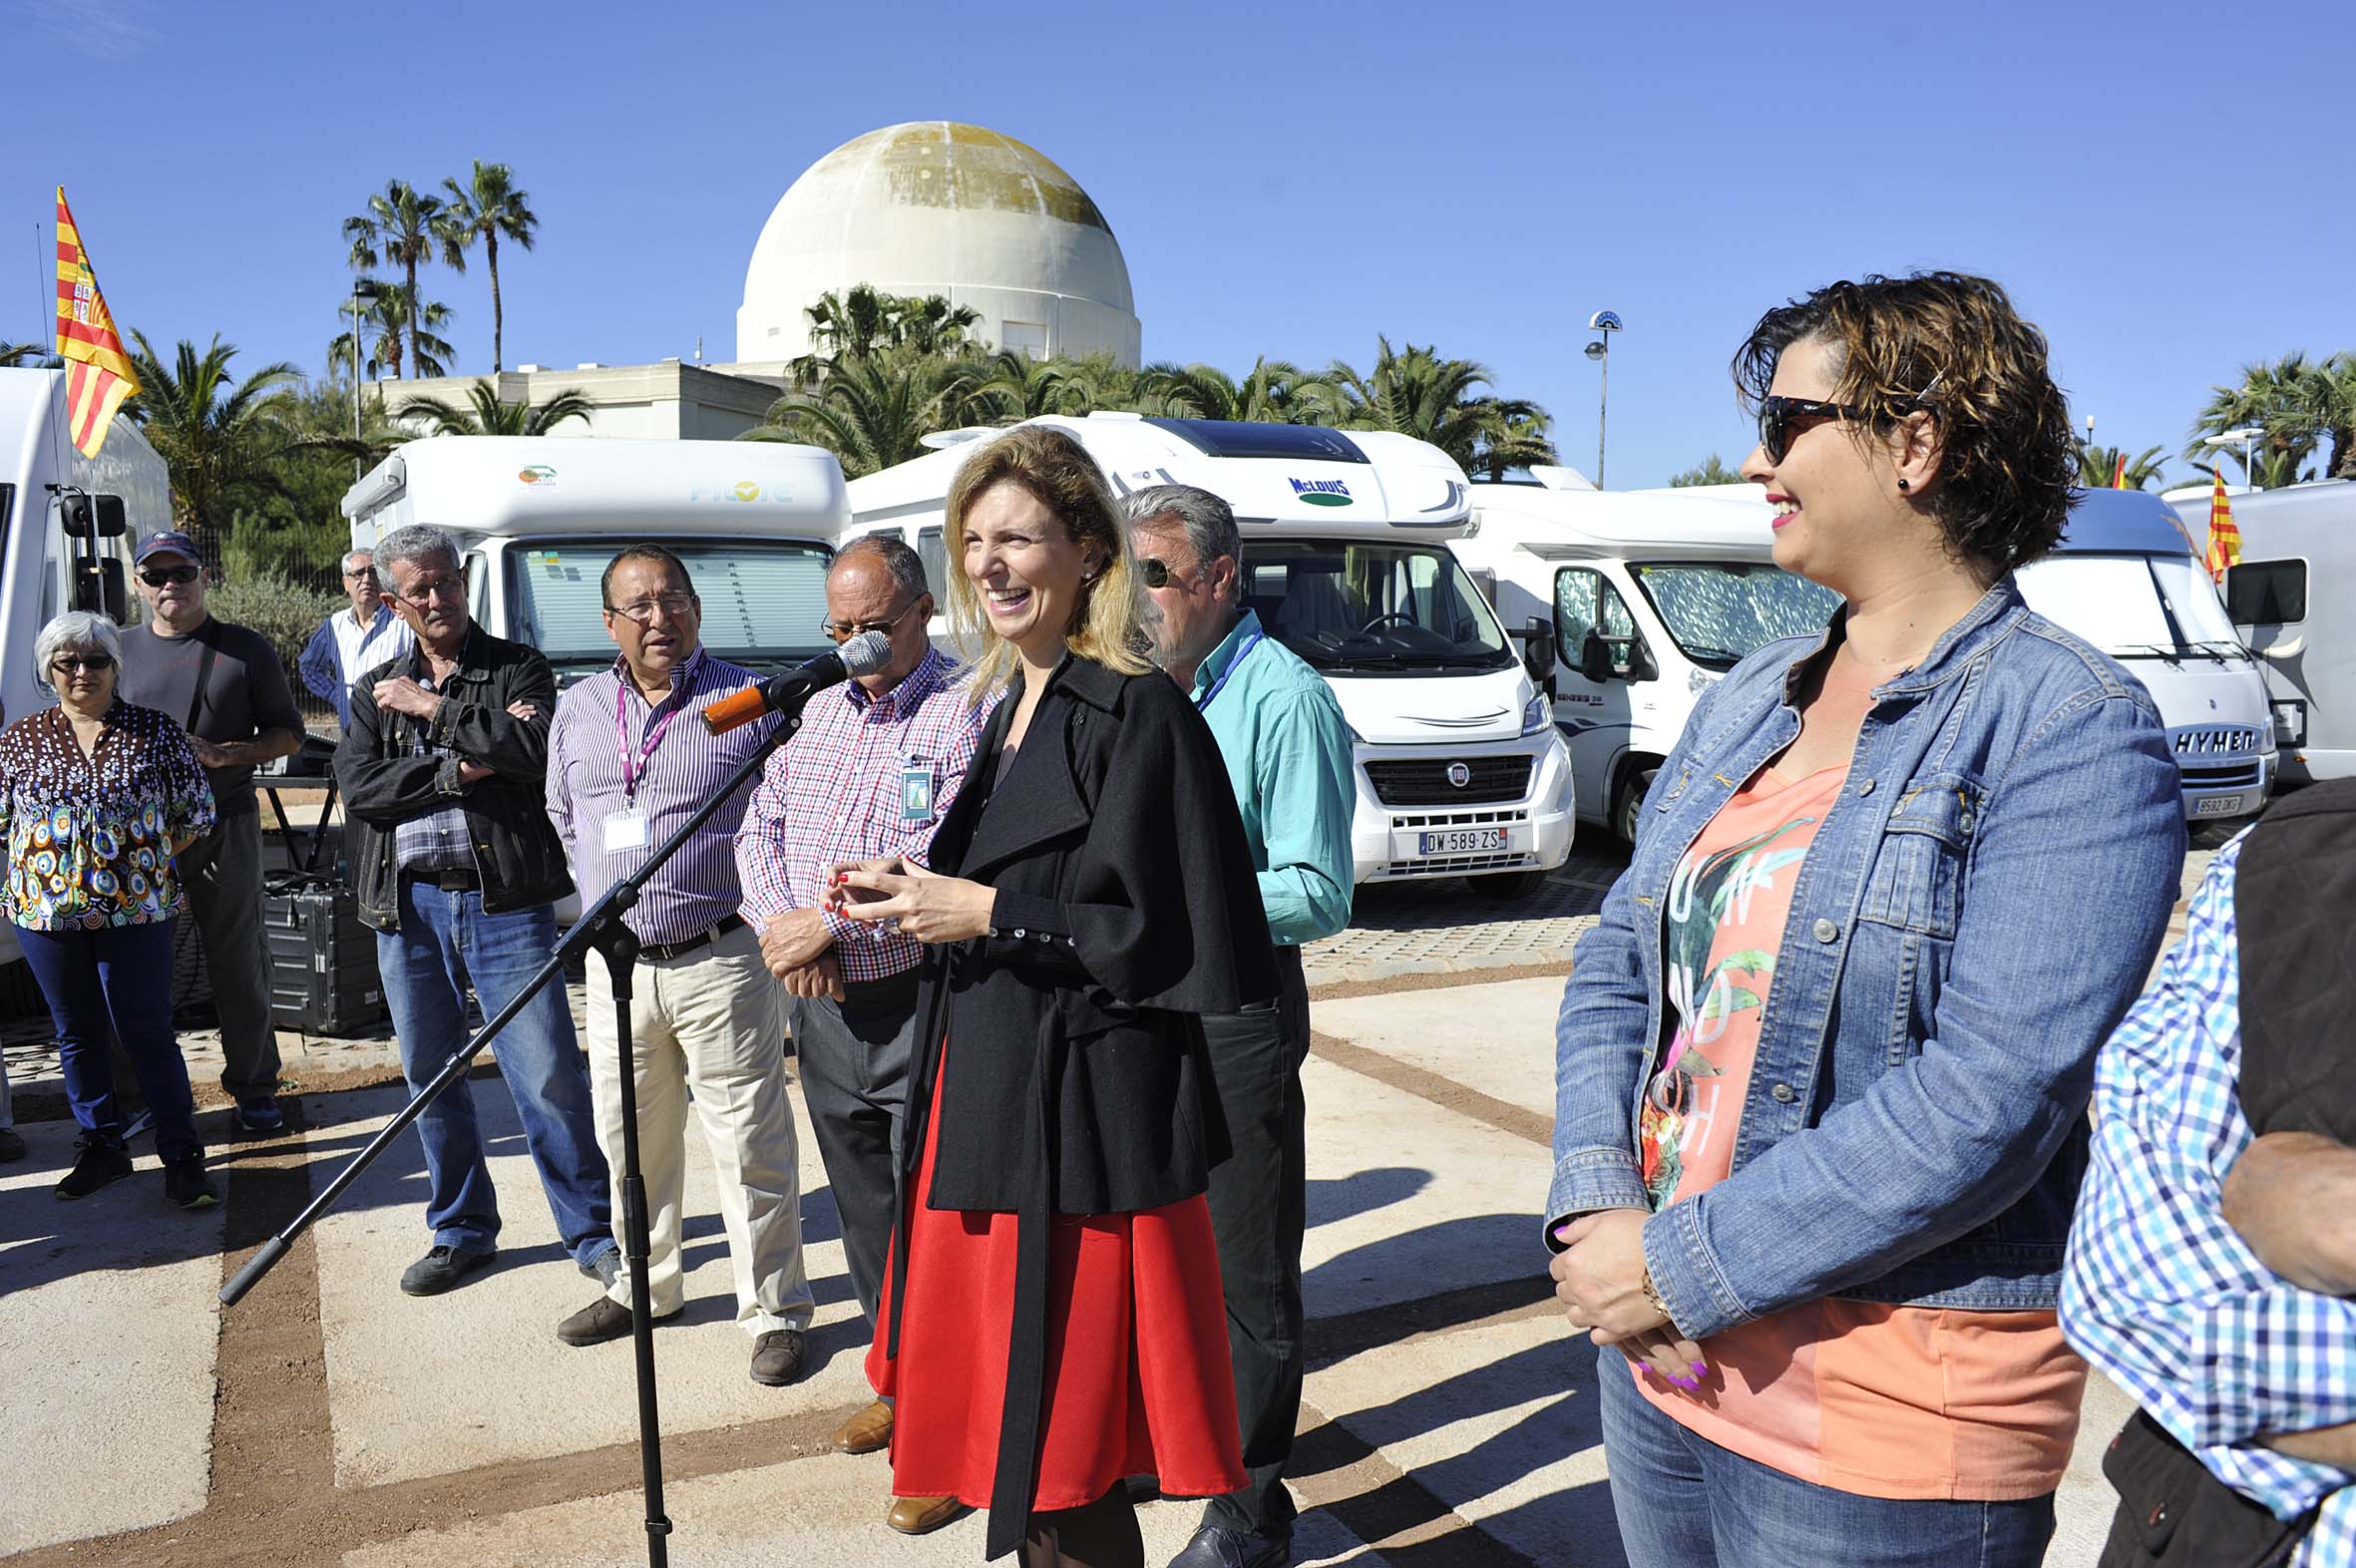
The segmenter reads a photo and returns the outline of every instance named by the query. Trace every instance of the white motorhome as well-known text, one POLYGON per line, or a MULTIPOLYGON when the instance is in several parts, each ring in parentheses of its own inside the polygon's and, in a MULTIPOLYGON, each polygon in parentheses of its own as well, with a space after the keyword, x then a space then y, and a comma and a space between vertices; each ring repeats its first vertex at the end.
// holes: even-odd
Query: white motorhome
MULTIPOLYGON (((127 624, 136 618, 139 600, 128 589, 131 554, 139 538, 172 527, 168 467, 128 418, 118 413, 98 458, 86 459, 70 440, 64 370, 0 369, 0 703, 12 721, 55 699, 44 674, 33 665, 32 648, 42 624, 67 609, 94 609, 127 624)), ((0 921, 0 964, 19 957, 12 928, 0 921)))
POLYGON ((840 464, 822 449, 781 443, 519 437, 432 437, 400 445, 347 492, 342 503, 355 548, 370 548, 391 529, 423 522, 448 532, 460 548, 473 617, 493 633, 533 644, 549 657, 563 683, 610 666, 617 652, 602 622, 601 577, 613 557, 630 543, 659 543, 679 554, 702 601, 702 641, 715 655, 762 670, 784 669, 826 650, 824 585, 834 542, 848 518, 840 464))
MULTIPOLYGON (((1475 486, 1476 529, 1454 547, 1512 626, 1550 617, 1560 658, 1555 673, 1557 718, 1571 742, 1581 815, 1629 835, 1636 807, 1703 690, 1738 659, 1776 637, 1814 632, 1838 602, 1832 594, 1772 566, 1769 508, 1752 487, 1712 487, 1690 491, 1598 492, 1539 486, 1475 486)), ((2185 536, 2158 498, 2137 492, 2084 492, 2060 549, 2017 575, 2029 605, 2117 658, 2152 691, 2181 772, 2187 819, 2238 818, 2263 808, 2277 761, 2262 687, 2185 536)))
POLYGON ((1552 628, 1554 715, 1571 748, 1579 817, 1610 826, 1626 840, 1654 774, 1682 732, 1701 693, 1735 663, 1769 640, 1819 630, 1839 602, 1833 593, 1772 566, 1767 506, 1755 486, 1609 493, 1541 469, 1536 484, 1473 485, 1474 528, 1451 546, 1518 636, 1533 624, 1552 628))
MULTIPOLYGON (((1119 495, 1167 482, 1197 485, 1229 501, 1243 533, 1244 598, 1270 632, 1328 679, 1356 736, 1354 874, 1359 883, 1463 876, 1481 892, 1512 897, 1566 860, 1573 831, 1571 762, 1543 700, 1494 616, 1446 549, 1470 518, 1465 475, 1437 448, 1400 434, 1099 414, 1038 420, 1069 432, 1091 453, 1119 495)), ((945 500, 956 472, 973 448, 971 439, 850 484, 853 535, 893 530, 922 552, 937 582, 953 569, 941 547, 945 500)))
MULTIPOLYGON (((2242 545, 2239 564, 2228 570, 2223 588, 2228 617, 2243 640, 2262 661, 2285 781, 2303 783, 2356 776, 2356 616, 2341 617, 2329 608, 2356 581, 2356 484, 2338 480, 2244 495, 2231 502, 2242 545)), ((2206 496, 2177 506, 2206 550, 2206 496)))

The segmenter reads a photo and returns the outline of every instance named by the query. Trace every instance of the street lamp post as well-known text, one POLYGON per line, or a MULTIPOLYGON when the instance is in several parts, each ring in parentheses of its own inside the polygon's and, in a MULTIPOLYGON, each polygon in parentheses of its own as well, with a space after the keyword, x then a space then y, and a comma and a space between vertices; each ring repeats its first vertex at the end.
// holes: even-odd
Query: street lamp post
POLYGON ((2203 438, 2202 445, 2214 450, 2235 444, 2241 445, 2245 474, 2245 482, 2252 491, 2260 489, 2256 481, 2252 448, 2252 443, 2265 434, 2264 428, 2245 426, 2203 438))
POLYGON ((1604 488, 1605 478, 1606 434, 1608 411, 1608 340, 1611 332, 1625 329, 1621 318, 1611 310, 1600 310, 1591 316, 1589 327, 1600 334, 1599 339, 1587 345, 1585 355, 1599 362, 1600 372, 1599 401, 1598 460, 1595 482, 1598 489, 1604 488))

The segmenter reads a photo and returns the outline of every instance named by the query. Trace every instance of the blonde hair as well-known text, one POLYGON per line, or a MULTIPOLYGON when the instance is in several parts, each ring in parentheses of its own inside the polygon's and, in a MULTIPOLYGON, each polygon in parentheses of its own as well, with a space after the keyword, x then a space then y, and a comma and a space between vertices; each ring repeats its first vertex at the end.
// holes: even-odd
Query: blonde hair
POLYGON ((946 588, 950 621, 961 646, 974 652, 968 695, 975 703, 1010 683, 1020 656, 1014 644, 997 634, 983 611, 980 590, 964 571, 968 516, 979 498, 1001 483, 1013 483, 1040 503, 1063 526, 1073 543, 1102 557, 1105 565, 1082 586, 1078 612, 1064 639, 1070 652, 1126 675, 1144 674, 1153 667, 1141 651, 1145 644, 1143 600, 1125 530, 1103 473, 1075 439, 1053 426, 1023 424, 980 447, 957 472, 946 501, 946 544, 950 560, 946 588))

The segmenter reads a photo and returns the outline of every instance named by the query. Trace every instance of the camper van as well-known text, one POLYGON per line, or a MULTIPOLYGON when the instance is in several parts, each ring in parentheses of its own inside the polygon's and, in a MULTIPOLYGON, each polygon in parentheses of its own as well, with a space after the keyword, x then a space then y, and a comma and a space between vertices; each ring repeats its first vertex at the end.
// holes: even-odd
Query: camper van
MULTIPOLYGON (((1572 749, 1580 815, 1629 837, 1646 788, 1710 682, 1767 641, 1819 630, 1838 602, 1829 592, 1773 567, 1768 508, 1756 488, 1716 487, 1692 491, 1598 492, 1541 485, 1474 486, 1475 530, 1453 547, 1511 625, 1550 615, 1558 649, 1555 712, 1572 749)), ((2081 495, 2061 548, 2017 575, 2023 596, 2033 608, 2115 657, 2152 691, 2181 771, 2187 819, 2239 819, 2263 808, 2276 761, 2262 684, 2176 521, 2156 497, 2137 492, 2093 491, 2081 495)))
MULTIPOLYGON (((2223 587, 2227 614, 2240 638, 2261 660, 2285 781, 2303 783, 2356 776, 2356 617, 2339 615, 2329 607, 2356 578, 2356 483, 2341 481, 2304 485, 2243 496, 2231 502, 2241 541, 2240 562, 2228 570, 2223 587)), ((2205 550, 2205 498, 2180 506, 2205 550)))
MULTIPOLYGON (((69 438, 65 371, 0 368, 0 701, 10 722, 55 699, 31 652, 40 629, 52 616, 70 609, 97 610, 126 625, 138 617, 139 602, 128 587, 132 552, 139 538, 172 527, 167 466, 128 418, 118 413, 98 458, 86 459, 69 438)), ((0 921, 0 964, 19 958, 12 927, 0 921)))
MULTIPOLYGON (((1566 859, 1572 836, 1570 759, 1543 697, 1490 609, 1446 548, 1469 522, 1468 481, 1436 447, 1398 434, 1099 413, 1039 420, 1068 432, 1098 461, 1117 495, 1169 482, 1196 485, 1228 500, 1242 528, 1244 598, 1270 632, 1327 678, 1355 735, 1354 875, 1360 883, 1463 876, 1481 893, 1515 896, 1566 859)), ((850 485, 853 536, 891 530, 921 551, 936 582, 945 579, 944 505, 953 477, 983 432, 850 485)))
POLYGON ((783 670, 826 650, 824 588, 834 539, 846 521, 844 485, 837 459, 821 449, 791 444, 529 437, 432 437, 400 445, 349 490, 342 501, 354 548, 370 548, 392 529, 423 522, 445 530, 459 546, 473 618, 490 632, 537 646, 554 665, 561 685, 610 666, 617 653, 602 623, 601 578, 612 557, 632 543, 656 542, 678 553, 702 601, 702 641, 716 656, 757 669, 783 670))

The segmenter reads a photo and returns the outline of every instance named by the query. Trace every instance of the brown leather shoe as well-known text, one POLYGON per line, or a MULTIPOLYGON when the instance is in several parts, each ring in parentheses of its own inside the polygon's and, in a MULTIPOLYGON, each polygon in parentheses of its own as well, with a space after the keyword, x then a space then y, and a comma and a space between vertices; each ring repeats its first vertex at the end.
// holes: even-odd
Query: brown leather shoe
POLYGON ((581 1348, 609 1342, 630 1335, 632 1328, 631 1310, 600 1295, 587 1307, 563 1320, 558 1327, 557 1336, 566 1345, 581 1348))
POLYGON ((830 1446, 836 1451, 847 1454, 871 1453, 889 1447, 894 1425, 894 1406, 879 1398, 843 1422, 830 1437, 830 1446))
POLYGON ((756 1338, 750 1362, 749 1375, 754 1382, 769 1386, 782 1386, 790 1383, 801 1374, 804 1362, 804 1335, 795 1329, 763 1332, 756 1338))
POLYGON ((973 1510, 955 1496, 913 1496, 896 1498, 887 1514, 886 1523, 894 1530, 907 1535, 921 1535, 937 1529, 973 1510))

